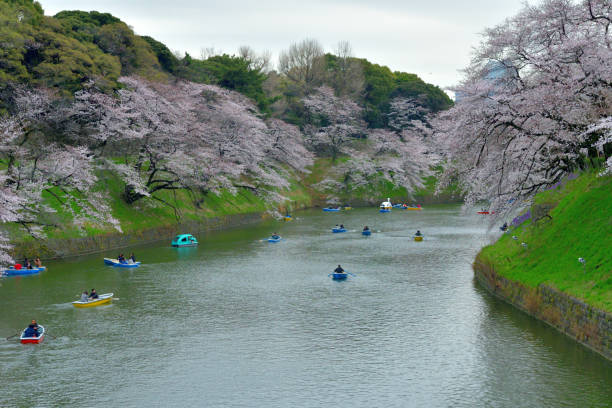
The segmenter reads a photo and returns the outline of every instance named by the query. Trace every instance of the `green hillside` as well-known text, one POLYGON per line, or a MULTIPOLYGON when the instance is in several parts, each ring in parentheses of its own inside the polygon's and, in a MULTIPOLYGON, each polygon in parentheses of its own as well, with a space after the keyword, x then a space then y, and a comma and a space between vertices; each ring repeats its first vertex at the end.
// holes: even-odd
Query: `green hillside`
POLYGON ((599 177, 593 172, 581 176, 562 187, 538 194, 530 210, 530 218, 517 228, 502 236, 500 240, 493 245, 485 247, 479 255, 479 261, 490 264, 497 273, 511 280, 517 281, 534 288, 543 283, 549 285, 607 311, 612 312, 612 259, 610 252, 612 245, 612 218, 610 198, 612 194, 612 176, 599 177), (584 258, 586 262, 584 268, 577 258, 584 258), (521 243, 527 244, 526 249, 521 243))

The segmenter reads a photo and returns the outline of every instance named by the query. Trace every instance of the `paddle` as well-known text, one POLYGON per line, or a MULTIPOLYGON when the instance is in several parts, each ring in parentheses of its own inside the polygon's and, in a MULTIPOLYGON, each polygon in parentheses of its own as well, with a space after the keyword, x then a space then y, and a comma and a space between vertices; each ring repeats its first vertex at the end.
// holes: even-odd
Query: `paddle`
POLYGON ((17 333, 17 334, 7 337, 6 340, 8 340, 17 336, 21 334, 21 332, 17 333))

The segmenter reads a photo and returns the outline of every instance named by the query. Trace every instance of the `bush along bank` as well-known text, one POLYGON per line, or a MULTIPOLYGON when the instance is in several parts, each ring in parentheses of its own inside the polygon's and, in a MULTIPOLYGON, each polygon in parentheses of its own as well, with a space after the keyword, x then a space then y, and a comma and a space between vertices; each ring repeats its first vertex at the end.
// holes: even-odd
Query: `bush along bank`
POLYGON ((599 177, 594 173, 587 173, 559 185, 536 196, 530 209, 512 222, 512 228, 494 244, 486 247, 479 253, 473 265, 477 281, 492 293, 520 309, 554 327, 612 361, 612 259, 609 255, 609 250, 612 246, 612 213, 610 206, 612 195, 612 176, 599 177))

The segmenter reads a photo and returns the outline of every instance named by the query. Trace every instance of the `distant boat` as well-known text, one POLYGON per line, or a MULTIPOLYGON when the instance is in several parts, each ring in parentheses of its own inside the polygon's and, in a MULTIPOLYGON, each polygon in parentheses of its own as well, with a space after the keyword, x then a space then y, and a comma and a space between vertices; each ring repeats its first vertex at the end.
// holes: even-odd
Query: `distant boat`
POLYGON ((421 205, 417 205, 416 207, 410 206, 404 206, 403 208, 406 210, 414 210, 418 211, 422 210, 422 209, 421 205))
POLYGON ((370 236, 372 232, 370 231, 372 230, 363 230, 362 233, 362 235, 366 236, 370 236))
POLYGON ((414 241, 419 242, 423 241, 423 237, 422 235, 420 236, 416 236, 415 234, 414 239, 414 241))
POLYGON ((354 208, 349 205, 346 205, 342 207, 342 209, 347 210, 351 210, 354 208))
POLYGON ((141 263, 142 262, 128 262, 130 261, 120 262, 119 260, 115 259, 108 258, 104 258, 104 264, 116 267, 128 268, 132 268, 139 267, 141 263))
POLYGON ((490 211, 478 211, 477 214, 485 215, 494 214, 496 213, 494 211, 488 212, 490 211))
POLYGON ((275 237, 273 236, 269 238, 268 239, 267 241, 271 243, 277 243, 281 241, 283 239, 279 236, 275 237))
POLYGON ((385 201, 381 203, 379 212, 384 213, 392 212, 391 211, 392 207, 393 207, 392 203, 390 202, 390 198, 388 198, 387 201, 385 201))
POLYGON ((28 275, 32 275, 40 273, 42 271, 46 270, 46 267, 42 266, 42 267, 27 269, 29 268, 23 268, 17 269, 13 267, 10 267, 10 268, 3 271, 2 274, 4 276, 13 276, 28 275))
POLYGON ((44 339, 45 330, 43 326, 42 325, 38 325, 39 336, 35 337, 25 337, 25 328, 20 337, 20 341, 22 344, 26 344, 30 343, 37 344, 41 343, 44 339))
POLYGON ((347 231, 346 228, 334 227, 333 229, 332 227, 332 232, 335 233, 342 233, 347 231))
POLYGON ((99 295, 99 297, 95 299, 91 299, 87 301, 72 301, 72 305, 77 308, 83 308, 94 307, 106 304, 108 304, 112 301, 113 293, 108 293, 106 294, 99 295))
POLYGON ((199 245, 197 240, 193 235, 189 234, 181 234, 176 236, 173 240, 171 244, 172 247, 191 247, 199 245))
POLYGON ((323 208, 323 211, 326 212, 338 212, 342 209, 339 207, 335 208, 323 208))
POLYGON ((290 215, 285 215, 284 217, 284 221, 292 221, 292 216, 290 215))
POLYGON ((335 273, 330 274, 333 280, 346 280, 348 276, 348 273, 344 272, 345 273, 337 273, 333 272, 335 273))

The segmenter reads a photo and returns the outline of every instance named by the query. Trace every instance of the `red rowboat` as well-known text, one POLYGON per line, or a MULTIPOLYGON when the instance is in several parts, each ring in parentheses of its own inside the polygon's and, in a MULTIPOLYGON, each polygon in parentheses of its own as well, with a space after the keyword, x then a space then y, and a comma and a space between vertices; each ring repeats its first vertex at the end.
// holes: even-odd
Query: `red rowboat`
POLYGON ((44 339, 45 330, 43 326, 42 325, 38 325, 39 335, 38 337, 24 337, 25 331, 25 329, 22 333, 20 337, 20 342, 23 344, 33 343, 36 344, 41 343, 44 339))

